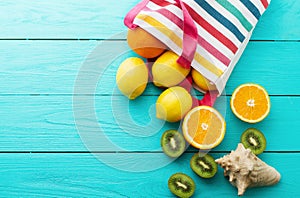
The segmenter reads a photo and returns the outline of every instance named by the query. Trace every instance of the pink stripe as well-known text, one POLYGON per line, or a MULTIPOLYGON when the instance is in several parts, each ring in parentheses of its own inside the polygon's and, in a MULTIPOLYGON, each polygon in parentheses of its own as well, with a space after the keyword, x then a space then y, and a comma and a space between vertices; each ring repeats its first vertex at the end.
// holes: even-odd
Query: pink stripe
MULTIPOLYGON (((230 59, 228 58, 214 47, 209 42, 199 35, 198 36, 197 40, 199 45, 201 46, 211 54, 219 60, 225 65, 228 66, 230 63, 230 59)), ((161 8, 161 9, 154 11, 157 12, 164 16, 170 20, 175 24, 181 29, 183 28, 183 21, 178 17, 174 14, 168 10, 164 8, 161 8)), ((147 8, 146 8, 143 10, 147 9, 148 11, 152 11, 151 9, 147 8)))
POLYGON ((261 0, 261 2, 263 5, 266 10, 269 4, 267 0, 261 0))

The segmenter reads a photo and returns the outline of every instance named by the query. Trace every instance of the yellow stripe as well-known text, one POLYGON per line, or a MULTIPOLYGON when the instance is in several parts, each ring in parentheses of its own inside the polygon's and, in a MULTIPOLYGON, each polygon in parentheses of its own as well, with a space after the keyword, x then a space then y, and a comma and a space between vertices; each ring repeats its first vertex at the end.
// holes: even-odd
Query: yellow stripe
POLYGON ((152 17, 144 14, 140 14, 136 17, 146 22, 164 34, 168 37, 178 46, 182 49, 182 41, 176 34, 163 24, 158 21, 152 17))
POLYGON ((211 72, 217 76, 220 77, 224 72, 213 64, 206 59, 198 53, 196 51, 194 58, 198 63, 202 65, 211 72))
MULTIPOLYGON (((140 14, 136 17, 146 22, 155 28, 168 37, 179 47, 182 49, 182 39, 178 37, 175 33, 163 24, 158 21, 152 17, 144 14, 140 14)), ((212 73, 219 77, 223 74, 223 71, 210 62, 202 56, 197 52, 196 51, 194 58, 199 64, 203 66, 212 73)))

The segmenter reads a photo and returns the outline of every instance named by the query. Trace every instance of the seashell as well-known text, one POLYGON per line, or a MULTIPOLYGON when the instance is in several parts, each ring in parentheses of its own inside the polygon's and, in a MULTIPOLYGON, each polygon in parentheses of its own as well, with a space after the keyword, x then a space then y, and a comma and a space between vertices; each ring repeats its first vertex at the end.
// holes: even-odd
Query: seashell
POLYGON ((244 144, 239 143, 235 151, 231 151, 231 153, 219 159, 215 160, 224 170, 224 176, 229 176, 229 182, 234 186, 238 187, 238 195, 243 195, 247 188, 251 187, 266 186, 272 185, 278 183, 281 177, 280 173, 274 168, 268 165, 257 157, 256 155, 252 153, 250 149, 245 149, 244 144))

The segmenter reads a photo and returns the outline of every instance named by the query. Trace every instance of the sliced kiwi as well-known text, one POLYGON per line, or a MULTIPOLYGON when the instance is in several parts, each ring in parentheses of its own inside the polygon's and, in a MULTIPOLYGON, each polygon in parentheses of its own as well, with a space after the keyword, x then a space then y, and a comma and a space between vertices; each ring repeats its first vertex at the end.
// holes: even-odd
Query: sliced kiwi
POLYGON ((176 130, 168 130, 164 132, 161 138, 161 146, 165 154, 173 158, 178 157, 185 151, 185 140, 183 136, 176 130))
POLYGON ((217 168, 218 168, 214 158, 208 154, 205 154, 197 153, 191 158, 190 163, 191 169, 198 175, 203 178, 210 178, 214 176, 217 172, 217 168))
POLYGON ((168 182, 168 186, 171 192, 175 195, 182 198, 187 198, 191 197, 194 193, 195 189, 196 188, 195 183, 192 178, 187 175, 183 173, 175 173, 169 178, 168 182))
POLYGON ((245 130, 241 136, 241 143, 245 146, 243 147, 251 149, 252 152, 257 155, 262 153, 266 148, 266 139, 262 132, 257 129, 253 128, 248 128, 250 129, 245 130))

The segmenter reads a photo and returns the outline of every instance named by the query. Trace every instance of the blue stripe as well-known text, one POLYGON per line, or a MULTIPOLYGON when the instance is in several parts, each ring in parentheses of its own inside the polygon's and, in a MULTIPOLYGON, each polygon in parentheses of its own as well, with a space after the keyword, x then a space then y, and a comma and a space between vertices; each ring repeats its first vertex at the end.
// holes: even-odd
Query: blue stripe
POLYGON ((241 1, 248 9, 256 18, 258 20, 261 16, 261 15, 258 9, 257 8, 251 1, 247 0, 241 0, 241 1))
POLYGON ((218 21, 235 35, 237 39, 241 42, 243 42, 245 38, 245 36, 239 31, 237 27, 233 24, 226 18, 216 10, 212 7, 204 0, 195 0, 199 6, 201 6, 204 10, 218 21))

